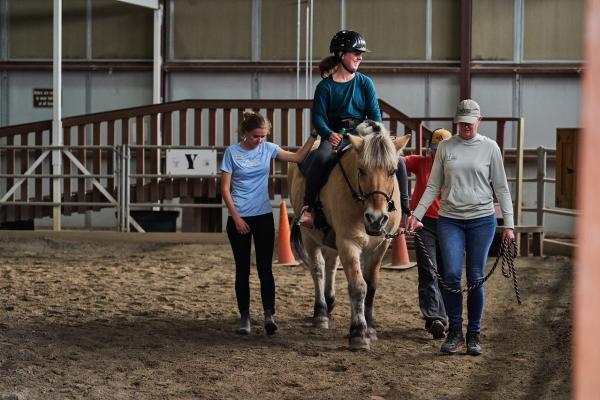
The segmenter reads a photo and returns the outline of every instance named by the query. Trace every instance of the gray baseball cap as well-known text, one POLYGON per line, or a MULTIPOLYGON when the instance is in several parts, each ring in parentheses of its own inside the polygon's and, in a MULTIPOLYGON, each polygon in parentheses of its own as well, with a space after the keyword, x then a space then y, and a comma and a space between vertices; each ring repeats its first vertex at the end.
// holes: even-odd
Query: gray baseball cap
POLYGON ((472 124, 476 122, 481 116, 480 107, 476 101, 469 99, 460 101, 457 107, 455 116, 454 123, 460 123, 460 122, 472 124))

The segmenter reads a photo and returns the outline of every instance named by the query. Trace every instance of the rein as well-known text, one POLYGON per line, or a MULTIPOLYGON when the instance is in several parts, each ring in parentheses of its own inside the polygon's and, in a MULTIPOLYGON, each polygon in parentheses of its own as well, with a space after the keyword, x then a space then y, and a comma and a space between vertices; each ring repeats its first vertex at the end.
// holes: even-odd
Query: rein
POLYGON ((420 247, 428 262, 430 267, 434 271, 440 286, 450 293, 459 294, 472 291, 482 286, 494 272, 500 259, 502 259, 502 263, 501 267, 503 276, 508 279, 512 278, 513 286, 518 304, 522 304, 521 298, 518 286, 517 274, 514 265, 514 261, 517 255, 517 249, 515 240, 503 240, 497 257, 490 271, 486 274, 484 278, 470 285, 465 289, 458 289, 452 288, 446 283, 436 267, 433 263, 420 235, 418 232, 408 233, 414 235, 416 244, 420 247))

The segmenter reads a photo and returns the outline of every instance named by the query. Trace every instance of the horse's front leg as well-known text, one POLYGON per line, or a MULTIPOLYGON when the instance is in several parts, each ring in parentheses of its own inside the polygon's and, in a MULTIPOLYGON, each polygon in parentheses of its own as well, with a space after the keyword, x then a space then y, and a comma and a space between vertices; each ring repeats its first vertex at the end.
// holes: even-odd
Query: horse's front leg
POLYGON ((377 340, 376 323, 374 305, 374 300, 378 285, 380 268, 387 245, 382 249, 380 249, 376 252, 370 253, 370 256, 365 256, 365 263, 364 274, 367 285, 367 290, 365 300, 365 317, 367 325, 367 334, 370 340, 377 340))
POLYGON ((351 350, 370 350, 369 339, 367 333, 367 325, 365 317, 365 299, 367 291, 367 285, 362 275, 360 263, 360 253, 358 249, 354 248, 349 248, 345 249, 340 249, 340 257, 348 283, 348 290, 351 307, 351 318, 350 329, 349 346, 351 350))

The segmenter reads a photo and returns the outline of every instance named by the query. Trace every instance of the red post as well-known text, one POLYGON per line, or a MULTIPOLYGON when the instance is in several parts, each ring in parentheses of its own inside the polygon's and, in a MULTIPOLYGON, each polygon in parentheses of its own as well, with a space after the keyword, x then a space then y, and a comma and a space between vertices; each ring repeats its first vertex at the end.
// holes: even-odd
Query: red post
POLYGON ((600 284, 600 269, 597 264, 600 259, 600 237, 597 232, 600 221, 600 208, 598 202, 600 191, 597 174, 600 169, 600 158, 597 154, 597 142, 599 137, 597 125, 597 114, 600 107, 600 0, 587 0, 585 43, 586 65, 583 82, 582 115, 582 123, 583 127, 579 150, 580 154, 578 172, 578 207, 581 212, 577 220, 577 237, 579 241, 575 259, 575 294, 574 298, 575 316, 574 341, 573 347, 574 363, 573 378, 574 398, 579 400, 597 398, 600 391, 600 381, 598 373, 600 369, 600 348, 597 342, 597 334, 600 330, 600 292, 597 288, 600 284))

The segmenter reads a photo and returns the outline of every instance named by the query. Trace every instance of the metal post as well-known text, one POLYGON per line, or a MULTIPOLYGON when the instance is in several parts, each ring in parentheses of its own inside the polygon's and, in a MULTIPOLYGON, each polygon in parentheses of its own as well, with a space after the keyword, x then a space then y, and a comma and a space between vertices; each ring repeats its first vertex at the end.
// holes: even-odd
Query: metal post
MULTIPOLYGON (((53 29, 53 113, 52 136, 52 146, 63 146, 63 135, 61 115, 62 91, 62 0, 54 0, 53 29)), ((53 177, 53 191, 52 195, 53 201, 56 205, 53 208, 53 231, 61 231, 61 178, 53 177)), ((60 148, 55 148, 52 152, 52 159, 53 175, 62 175, 62 157, 60 148)))
POLYGON ((300 100, 300 57, 301 35, 301 0, 297 0, 297 49, 296 56, 297 54, 296 65, 296 98, 300 100))
POLYGON ((313 19, 314 11, 314 5, 313 0, 310 0, 310 28, 309 51, 309 65, 310 69, 309 74, 309 90, 312 91, 313 83, 313 38, 314 28, 313 24, 314 18, 313 19))
POLYGON ((128 145, 124 145, 124 202, 124 215, 125 231, 128 232, 130 231, 130 222, 129 224, 130 216, 130 198, 131 194, 130 169, 131 154, 130 149, 128 145))
POLYGON ((521 225, 522 207, 522 201, 523 193, 522 195, 523 183, 523 162, 524 140, 524 118, 519 118, 518 127, 517 145, 515 175, 516 179, 515 186, 515 196, 514 219, 515 225, 521 225))
POLYGON ((461 65, 460 70, 460 96, 461 100, 471 98, 471 68, 472 34, 472 0, 460 0, 460 61, 461 65))
POLYGON ((117 217, 117 224, 116 228, 118 232, 122 231, 122 223, 121 225, 122 217, 122 212, 121 208, 122 202, 121 195, 122 197, 121 178, 121 171, 122 163, 120 155, 120 146, 115 146, 113 149, 113 164, 115 167, 113 173, 115 176, 117 184, 117 211, 116 209, 117 217))
POLYGON ((545 181, 546 177, 547 157, 547 153, 544 147, 541 146, 537 148, 537 226, 543 226, 544 220, 545 196, 545 181))
POLYGON ((162 62, 163 60, 161 48, 162 26, 162 21, 163 7, 161 3, 158 8, 154 10, 154 21, 153 44, 153 103, 158 104, 162 102, 161 93, 162 81, 162 62))
POLYGON ((306 22, 305 26, 306 30, 305 45, 306 45, 305 52, 305 69, 306 67, 305 74, 305 99, 309 98, 308 78, 309 68, 308 62, 309 64, 309 24, 310 20, 309 15, 310 11, 309 10, 309 6, 307 3, 306 12, 306 22))

